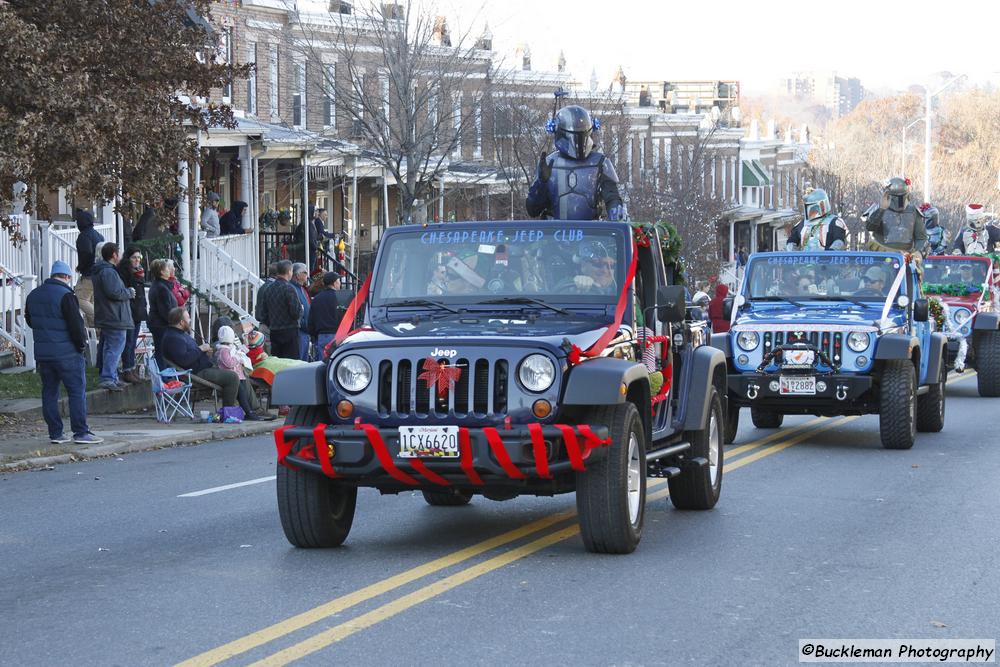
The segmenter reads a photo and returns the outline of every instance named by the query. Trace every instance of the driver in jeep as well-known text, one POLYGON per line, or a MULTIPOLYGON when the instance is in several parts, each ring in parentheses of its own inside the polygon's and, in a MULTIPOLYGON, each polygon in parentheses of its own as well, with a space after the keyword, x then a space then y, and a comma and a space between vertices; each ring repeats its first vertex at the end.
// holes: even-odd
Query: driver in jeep
POLYGON ((599 294, 603 295, 612 294, 616 291, 615 276, 617 261, 613 253, 603 242, 592 240, 582 242, 575 258, 579 265, 579 271, 577 275, 561 280, 554 290, 558 293, 577 294, 599 294))
POLYGON ((885 278, 883 271, 877 267, 871 267, 864 273, 864 286, 855 293, 855 296, 884 296, 885 278))

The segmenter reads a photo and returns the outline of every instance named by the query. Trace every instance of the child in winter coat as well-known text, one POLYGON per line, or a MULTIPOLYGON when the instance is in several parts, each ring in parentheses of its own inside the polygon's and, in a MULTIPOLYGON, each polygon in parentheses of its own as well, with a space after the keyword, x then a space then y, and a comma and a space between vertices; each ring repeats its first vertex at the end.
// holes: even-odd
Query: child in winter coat
POLYGON ((219 368, 235 373, 240 380, 238 395, 238 401, 245 414, 245 420, 251 421, 275 419, 270 415, 259 415, 254 412, 250 404, 250 388, 247 381, 247 372, 253 368, 249 358, 238 343, 233 328, 228 326, 221 326, 218 332, 218 343, 215 360, 219 368))

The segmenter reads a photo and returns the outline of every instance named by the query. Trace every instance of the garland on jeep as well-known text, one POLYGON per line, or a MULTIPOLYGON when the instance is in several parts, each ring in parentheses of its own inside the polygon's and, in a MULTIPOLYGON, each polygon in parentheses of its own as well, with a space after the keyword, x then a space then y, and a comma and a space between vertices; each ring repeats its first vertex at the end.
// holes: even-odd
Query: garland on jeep
POLYGON ((643 223, 637 222, 631 223, 633 234, 633 239, 638 247, 650 247, 652 241, 651 232, 654 228, 660 232, 660 249, 665 264, 675 266, 675 282, 680 285, 685 283, 683 259, 681 255, 682 240, 675 226, 665 222, 661 221, 656 223, 643 223))
POLYGON ((981 293, 983 288, 981 284, 977 284, 971 283, 967 284, 963 283, 925 283, 922 288, 926 294, 944 295, 951 296, 967 296, 981 293))

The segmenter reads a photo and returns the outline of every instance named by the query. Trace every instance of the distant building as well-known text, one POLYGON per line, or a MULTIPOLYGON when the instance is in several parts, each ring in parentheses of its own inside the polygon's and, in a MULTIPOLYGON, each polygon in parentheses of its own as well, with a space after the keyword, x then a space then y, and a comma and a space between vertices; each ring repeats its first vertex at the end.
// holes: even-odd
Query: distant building
POLYGON ((714 106, 721 109, 739 106, 739 83, 734 80, 724 81, 720 80, 636 81, 627 80, 624 86, 627 104, 632 107, 655 107, 662 113, 709 113, 714 106))
POLYGON ((817 71, 815 72, 797 72, 781 80, 779 91, 786 95, 814 100, 829 110, 833 118, 841 117, 853 111, 865 96, 865 90, 858 78, 840 76, 834 71, 817 71))

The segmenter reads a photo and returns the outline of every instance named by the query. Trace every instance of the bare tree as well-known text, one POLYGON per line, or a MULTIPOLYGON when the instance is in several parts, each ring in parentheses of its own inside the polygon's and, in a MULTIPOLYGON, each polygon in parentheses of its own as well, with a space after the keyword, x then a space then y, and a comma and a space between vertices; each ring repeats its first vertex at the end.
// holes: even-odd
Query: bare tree
MULTIPOLYGON (((293 47, 320 78, 337 123, 346 121, 347 127, 336 129, 340 136, 358 144, 372 160, 388 172, 398 183, 401 220, 410 220, 417 201, 432 201, 434 184, 450 162, 468 154, 474 159, 481 157, 484 121, 483 109, 497 80, 488 44, 475 42, 470 32, 450 35, 446 22, 415 2, 359 8, 354 14, 332 14, 312 22, 300 21, 293 47)), ((335 142, 334 149, 356 156, 356 147, 335 142)))

